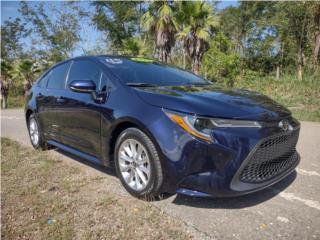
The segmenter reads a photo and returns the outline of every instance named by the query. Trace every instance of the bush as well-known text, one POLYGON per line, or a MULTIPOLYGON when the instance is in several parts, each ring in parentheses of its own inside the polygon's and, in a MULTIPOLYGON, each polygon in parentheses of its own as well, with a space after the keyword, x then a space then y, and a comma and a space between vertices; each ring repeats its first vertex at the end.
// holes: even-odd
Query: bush
POLYGON ((215 38, 211 41, 209 50, 205 54, 203 61, 203 69, 202 67, 203 74, 206 78, 211 80, 211 81, 223 83, 229 86, 233 86, 240 73, 240 66, 241 62, 240 60, 240 56, 232 51, 231 52, 232 46, 231 42, 221 33, 218 33, 215 38))

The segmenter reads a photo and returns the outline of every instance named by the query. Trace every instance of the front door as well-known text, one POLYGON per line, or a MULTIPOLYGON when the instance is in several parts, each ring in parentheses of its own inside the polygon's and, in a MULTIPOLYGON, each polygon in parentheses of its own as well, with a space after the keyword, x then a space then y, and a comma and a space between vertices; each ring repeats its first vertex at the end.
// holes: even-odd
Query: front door
POLYGON ((63 97, 63 113, 61 116, 61 130, 60 128, 61 142, 64 144, 91 155, 99 159, 101 158, 101 118, 102 104, 95 102, 91 94, 87 93, 80 93, 71 91, 68 84, 74 80, 90 80, 94 81, 98 89, 100 79, 102 74, 101 70, 97 64, 90 60, 75 60, 72 64, 68 75, 65 87, 65 93, 63 97))

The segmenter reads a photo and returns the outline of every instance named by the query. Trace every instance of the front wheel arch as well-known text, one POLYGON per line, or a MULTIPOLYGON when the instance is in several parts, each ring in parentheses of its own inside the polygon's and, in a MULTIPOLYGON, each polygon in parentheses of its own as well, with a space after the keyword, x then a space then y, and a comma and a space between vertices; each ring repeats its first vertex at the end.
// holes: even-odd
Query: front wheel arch
POLYGON ((116 141, 123 131, 131 127, 137 128, 148 136, 155 146, 157 151, 158 151, 161 163, 164 168, 166 167, 166 163, 164 160, 164 156, 160 147, 160 146, 157 141, 153 135, 144 124, 140 122, 140 121, 133 118, 124 118, 120 120, 119 120, 110 131, 110 137, 107 143, 109 148, 109 152, 107 153, 110 160, 113 160, 112 157, 114 153, 116 141))
POLYGON ((150 164, 152 161, 152 174, 149 182, 145 189, 140 190, 134 189, 128 185, 121 174, 118 157, 115 161, 115 166, 117 174, 127 191, 138 198, 142 198, 146 200, 153 200, 158 198, 162 196, 163 191, 164 173, 162 164, 160 160, 160 155, 154 143, 144 132, 137 128, 133 127, 126 129, 122 131, 116 142, 115 153, 115 157, 117 157, 119 153, 121 144, 125 141, 129 139, 134 139, 144 146, 148 153, 150 160, 150 164))

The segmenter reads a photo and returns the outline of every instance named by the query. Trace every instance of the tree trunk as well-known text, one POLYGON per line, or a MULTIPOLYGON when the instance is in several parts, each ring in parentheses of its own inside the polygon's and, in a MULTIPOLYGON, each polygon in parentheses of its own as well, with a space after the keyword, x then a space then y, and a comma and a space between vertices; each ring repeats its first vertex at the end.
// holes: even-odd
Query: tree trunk
POLYGON ((9 87, 10 89, 8 81, 2 80, 2 78, 0 82, 1 84, 0 83, 1 91, 1 108, 7 108, 8 97, 9 93, 9 87))
POLYGON ((7 95, 3 96, 2 95, 1 102, 1 106, 4 110, 5 109, 7 108, 8 96, 7 95))
POLYGON ((201 74, 200 73, 200 62, 196 57, 193 62, 193 68, 192 66, 193 72, 197 75, 201 74))
POLYGON ((302 64, 299 64, 298 67, 297 72, 297 76, 298 80, 302 80, 302 64))
POLYGON ((159 61, 164 63, 168 63, 168 54, 165 49, 166 48, 160 47, 159 51, 159 55, 158 57, 159 61))
POLYGON ((314 70, 317 70, 319 67, 318 59, 320 46, 320 5, 318 5, 315 11, 314 19, 315 33, 314 37, 315 42, 314 46, 312 59, 312 63, 314 70))
POLYGON ((183 68, 186 69, 186 57, 185 48, 183 48, 183 68))
POLYGON ((277 65, 276 70, 276 79, 279 80, 280 76, 280 65, 277 65))
POLYGON ((313 52, 313 67, 315 70, 319 67, 318 60, 319 53, 320 47, 320 31, 319 31, 316 36, 315 39, 315 46, 313 52))
POLYGON ((304 48, 300 47, 298 53, 297 68, 297 76, 298 80, 302 80, 303 70, 304 57, 303 53, 303 49, 304 48))
POLYGON ((160 62, 163 62, 163 49, 161 48, 159 48, 158 53, 159 54, 158 59, 160 62))

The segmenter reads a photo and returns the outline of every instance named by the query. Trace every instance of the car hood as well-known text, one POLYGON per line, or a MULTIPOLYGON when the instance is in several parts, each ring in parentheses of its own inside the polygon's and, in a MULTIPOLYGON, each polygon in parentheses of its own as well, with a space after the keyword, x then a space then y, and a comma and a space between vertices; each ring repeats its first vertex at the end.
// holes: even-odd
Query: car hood
POLYGON ((221 118, 235 119, 252 120, 271 121, 280 119, 291 115, 290 111, 268 97, 258 93, 250 91, 237 89, 230 89, 214 84, 199 86, 174 86, 138 88, 134 88, 137 94, 146 102, 152 105, 172 110, 205 116, 221 118))

